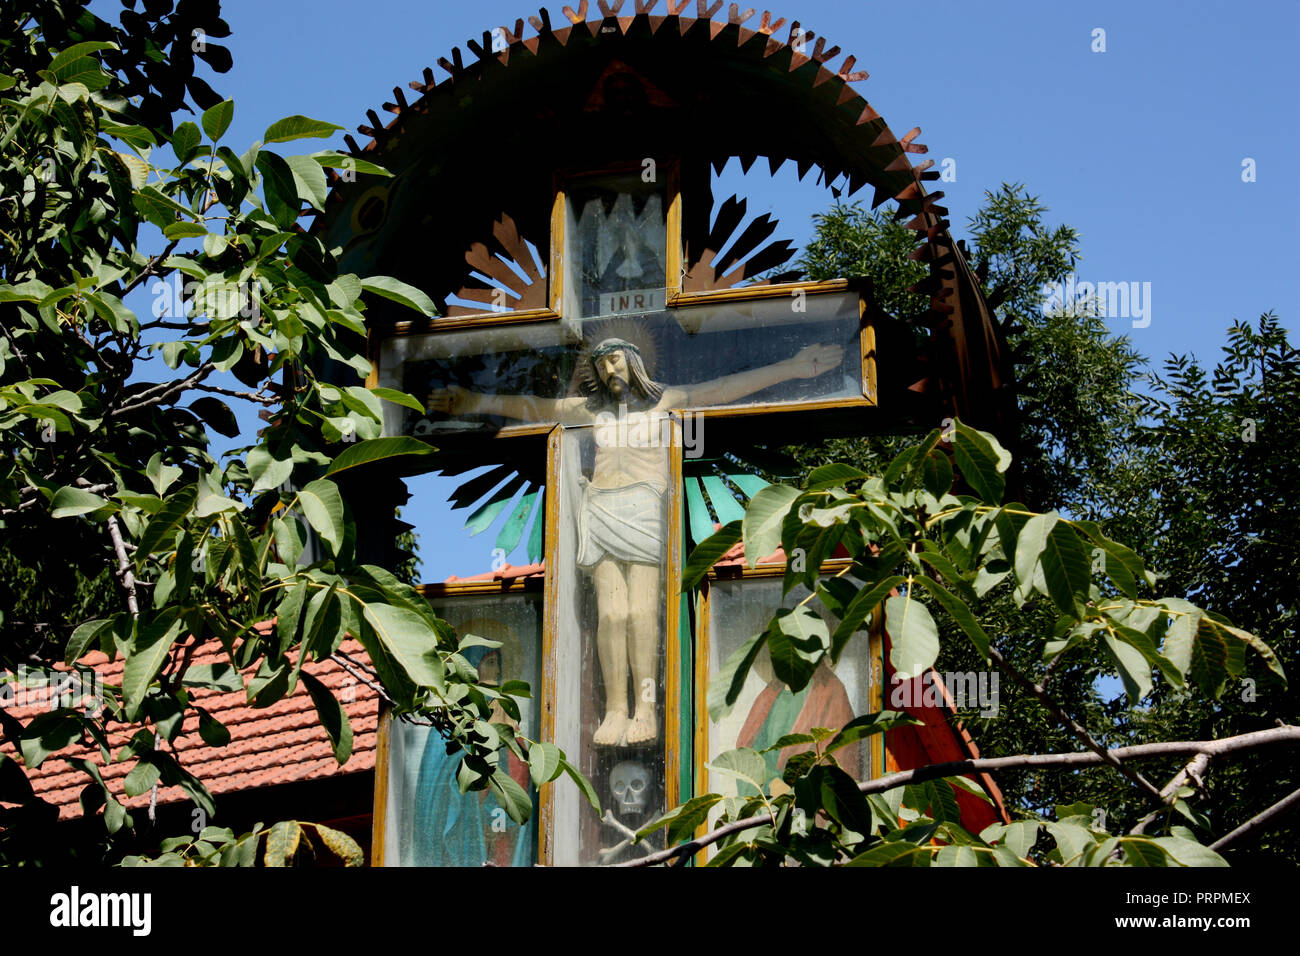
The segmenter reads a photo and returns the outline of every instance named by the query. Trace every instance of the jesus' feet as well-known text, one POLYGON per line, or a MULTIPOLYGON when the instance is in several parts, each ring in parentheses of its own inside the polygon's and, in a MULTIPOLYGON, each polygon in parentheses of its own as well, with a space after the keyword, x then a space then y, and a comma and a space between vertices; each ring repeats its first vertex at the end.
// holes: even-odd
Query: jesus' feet
POLYGON ((637 706, 633 717, 627 728, 625 740, 629 746, 654 740, 657 736, 657 724, 653 704, 642 703, 637 706))
POLYGON ((611 710, 607 714, 602 723, 593 736, 593 742, 599 746, 613 746, 621 743, 625 732, 629 725, 629 718, 624 710, 611 710))

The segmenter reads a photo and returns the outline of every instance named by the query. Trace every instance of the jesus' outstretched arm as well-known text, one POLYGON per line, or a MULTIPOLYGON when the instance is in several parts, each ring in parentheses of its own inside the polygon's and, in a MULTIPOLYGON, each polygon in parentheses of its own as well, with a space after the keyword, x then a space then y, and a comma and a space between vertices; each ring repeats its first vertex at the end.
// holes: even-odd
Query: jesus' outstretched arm
POLYGON ((456 385, 430 392, 426 402, 426 411, 456 415, 495 415, 527 422, 561 421, 568 423, 579 415, 585 403, 584 398, 548 399, 530 395, 494 395, 471 392, 456 385))
POLYGON ((814 378, 836 369, 843 360, 844 350, 840 345, 812 345, 804 348, 791 358, 771 365, 730 375, 708 382, 679 387, 688 396, 685 404, 691 407, 704 407, 728 404, 769 387, 789 380, 814 378))

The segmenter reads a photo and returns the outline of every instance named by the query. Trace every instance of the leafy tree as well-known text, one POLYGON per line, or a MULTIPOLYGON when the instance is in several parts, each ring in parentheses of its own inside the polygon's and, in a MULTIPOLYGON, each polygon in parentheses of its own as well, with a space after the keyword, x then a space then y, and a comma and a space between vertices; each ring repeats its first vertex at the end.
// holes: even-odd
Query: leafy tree
MULTIPOLYGON (((799 583, 814 593, 796 607, 777 611, 770 624, 729 657, 709 687, 709 708, 716 720, 736 701, 752 662, 766 645, 776 676, 796 694, 807 686, 822 661, 836 662, 870 616, 883 615, 893 670, 907 679, 924 674, 939 658, 944 637, 935 616, 948 619, 977 656, 1027 687, 1034 683, 1003 652, 1018 639, 989 630, 986 610, 1007 598, 1018 608, 1043 607, 1056 619, 1045 651, 1052 664, 1072 657, 1100 653, 1125 683, 1132 704, 1147 696, 1155 679, 1210 699, 1222 695, 1227 681, 1244 673, 1248 653, 1282 680, 1282 668, 1271 648, 1257 637, 1181 599, 1147 596, 1158 580, 1135 552, 1111 538, 1095 523, 1003 502, 1010 456, 992 436, 957 423, 949 436, 936 430, 898 456, 878 475, 841 463, 812 470, 802 488, 771 484, 753 497, 745 513, 700 544, 686 563, 683 586, 695 586, 720 556, 742 539, 747 554, 824 553, 841 544, 853 560, 842 572, 822 580, 815 561, 786 567, 786 591, 799 583), (807 605, 816 598, 839 621, 833 630, 807 605), (953 494, 956 473, 975 494, 953 494)), ((924 768, 859 783, 848 776, 834 757, 841 748, 913 720, 890 710, 861 716, 842 728, 787 735, 768 749, 804 748, 787 762, 780 788, 766 789, 763 754, 743 747, 719 756, 713 765, 758 791, 754 798, 703 794, 642 829, 642 836, 666 827, 670 843, 689 837, 715 806, 723 807, 720 822, 706 838, 687 841, 639 862, 659 862, 716 843, 712 865, 761 865, 794 861, 807 865, 1222 865, 1218 852, 1237 837, 1214 829, 1195 807, 1197 762, 1256 747, 1300 741, 1300 726, 1277 728, 1249 737, 1111 750, 1039 685, 1028 690, 1049 717, 1075 738, 1074 752, 1052 756, 1019 754, 1005 759, 924 768), (1118 833, 1110 833, 1086 801, 1055 807, 1054 819, 1032 818, 970 834, 961 827, 955 794, 972 786, 959 775, 1002 766, 1077 767, 1110 765, 1140 797, 1147 814, 1118 833), (1135 765, 1144 760, 1177 756, 1179 765, 1200 754, 1160 788, 1135 765)))
MULTIPOLYGON (((1125 337, 1111 336, 1093 300, 1085 299, 1044 307, 1044 289, 1067 278, 1080 257, 1077 231, 1067 226, 1048 227, 1043 220, 1046 207, 1020 184, 1005 184, 990 193, 969 224, 985 295, 1011 346, 1020 414, 1019 434, 1008 437, 1019 466, 1015 480, 1025 501, 1038 507, 1057 507, 1088 516, 1114 480, 1114 468, 1125 434, 1136 422, 1140 403, 1131 392, 1144 362, 1125 337)), ((928 308, 928 299, 908 290, 927 275, 924 265, 908 257, 917 247, 916 235, 883 209, 866 211, 857 203, 838 203, 814 218, 815 234, 796 264, 813 280, 849 275, 868 276, 881 307, 898 318, 913 317, 928 308)), ((837 440, 795 452, 805 470, 829 459, 851 461, 862 467, 884 466, 907 440, 897 437, 837 440)))
MULTIPOLYGON (((1296 633, 1300 527, 1291 501, 1297 468, 1300 412, 1300 358, 1276 316, 1269 312, 1254 324, 1236 323, 1230 328, 1220 361, 1210 370, 1188 356, 1170 356, 1161 375, 1151 375, 1142 424, 1132 431, 1117 480, 1104 504, 1112 532, 1139 542, 1162 578, 1161 588, 1221 612, 1269 641, 1284 664, 1294 669, 1300 649, 1296 633)), ((1160 738, 1225 736, 1300 721, 1300 703, 1294 691, 1268 671, 1230 682, 1220 701, 1191 698, 1160 682, 1148 710, 1134 716, 1141 733, 1160 738)), ((1300 789, 1294 762, 1255 757, 1209 775, 1204 810, 1210 820, 1228 822, 1243 819, 1272 801, 1278 788, 1300 789)), ((1300 863, 1300 847, 1291 828, 1265 833, 1253 847, 1239 851, 1244 859, 1300 863)))
MULTIPOLYGON (((1012 484, 1031 507, 1064 509, 1069 514, 1101 520, 1100 502, 1115 488, 1124 486, 1116 472, 1126 453, 1123 438, 1137 422, 1139 400, 1130 392, 1143 362, 1125 339, 1111 336, 1092 301, 1082 300, 1044 309, 1044 288, 1065 279, 1079 259, 1079 238, 1073 228, 1045 224, 1046 207, 1019 184, 1006 184, 990 193, 969 224, 983 289, 1011 348, 1021 420, 1008 440, 1017 460, 1012 484)), ((862 274, 870 277, 881 306, 899 318, 916 315, 928 307, 928 300, 907 290, 926 275, 923 265, 907 257, 917 246, 916 235, 883 209, 867 212, 856 204, 838 204, 814 218, 816 233, 797 264, 813 279, 862 274)), ((1122 700, 1105 701, 1095 688, 1110 664, 1099 655, 1075 655, 1048 669, 1042 651, 1057 619, 1045 607, 1021 607, 1004 595, 987 607, 989 631, 1011 637, 1005 652, 1020 671, 1038 682, 1049 680, 1060 703, 1090 727, 1111 727, 1121 740, 1129 715, 1122 700)), ((1042 752, 1070 747, 1072 738, 1059 726, 1042 720, 1040 704, 1016 686, 1006 686, 996 719, 984 719, 973 709, 961 714, 981 747, 991 752, 1042 752)), ((1104 770, 1061 788, 1061 775, 1014 768, 999 773, 999 783, 1011 807, 1041 813, 1081 798, 1104 804, 1122 821, 1128 808, 1119 806, 1118 796, 1130 789, 1120 775, 1104 770)), ((804 474, 829 461, 842 461, 878 474, 915 439, 900 435, 841 439, 789 449, 804 474)), ((965 672, 982 666, 969 648, 956 641, 952 623, 940 621, 944 634, 942 669, 965 672)))
MULTIPOLYGON (((402 392, 365 388, 364 315, 367 299, 379 295, 431 315, 427 296, 390 278, 340 274, 333 251, 297 222, 326 199, 326 168, 345 166, 364 176, 386 176, 385 170, 330 150, 287 156, 279 144, 330 135, 340 127, 298 115, 277 122, 251 148, 239 153, 223 140, 235 108, 194 75, 193 35, 226 36, 215 2, 148 0, 114 27, 77 5, 49 0, 5 8, 0 36, 0 521, 8 551, 0 673, 34 665, 72 667, 91 649, 125 661, 123 676, 98 714, 65 704, 23 723, 1 707, 0 801, 0 860, 50 860, 59 845, 82 860, 117 859, 130 850, 156 851, 158 835, 117 800, 91 760, 69 761, 87 776, 81 807, 101 827, 76 847, 65 829, 52 836, 54 808, 35 797, 18 761, 31 771, 83 738, 97 746, 102 761, 128 761, 127 795, 177 784, 210 815, 215 801, 171 748, 188 717, 211 746, 230 739, 226 729, 191 700, 190 690, 239 681, 253 706, 266 706, 306 683, 340 763, 350 756, 351 732, 343 706, 301 665, 333 656, 349 632, 365 644, 373 669, 369 677, 401 716, 431 724, 465 752, 461 785, 491 790, 515 820, 528 816, 532 799, 496 766, 501 749, 540 760, 550 780, 571 769, 550 745, 532 744, 490 718, 494 699, 517 719, 516 702, 484 684, 458 650, 478 638, 459 638, 409 585, 366 558, 377 549, 348 507, 347 484, 420 469, 433 450, 415 439, 379 439, 381 401, 419 405, 402 392), (231 402, 267 409, 268 422, 253 445, 215 456, 210 434, 237 435, 231 402), (184 298, 141 319, 128 304, 129 294, 168 274, 183 278, 184 298), (219 641, 229 659, 224 674, 187 665, 195 644, 219 641), (153 381, 154 356, 175 373, 153 381), (172 118, 193 105, 197 122, 172 118), (253 627, 274 617, 269 635, 253 627)), ((161 862, 256 860, 260 836, 211 831, 164 846, 161 862)), ((266 830, 264 861, 281 863, 309 845, 299 824, 289 821, 266 830)), ((315 828, 316 838, 345 859, 357 859, 344 837, 315 828)), ((229 53, 209 42, 197 54, 219 72, 229 66, 229 53)))

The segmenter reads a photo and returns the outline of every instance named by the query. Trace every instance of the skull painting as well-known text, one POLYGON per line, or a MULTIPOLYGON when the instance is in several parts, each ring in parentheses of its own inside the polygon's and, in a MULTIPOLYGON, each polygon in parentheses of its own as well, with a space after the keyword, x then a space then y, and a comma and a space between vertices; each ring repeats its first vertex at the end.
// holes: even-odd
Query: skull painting
POLYGON ((649 779, 648 769, 641 762, 623 761, 616 764, 612 771, 611 790, 620 814, 624 816, 638 816, 644 814, 647 808, 649 779))

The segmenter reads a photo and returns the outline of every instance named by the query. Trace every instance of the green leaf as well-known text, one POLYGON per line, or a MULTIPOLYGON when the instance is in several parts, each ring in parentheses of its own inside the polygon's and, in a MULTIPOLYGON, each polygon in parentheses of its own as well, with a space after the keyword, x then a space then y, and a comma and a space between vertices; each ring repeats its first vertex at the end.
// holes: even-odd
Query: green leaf
POLYGON ((197 125, 192 122, 186 121, 176 127, 171 139, 171 145, 178 161, 183 164, 189 161, 201 141, 201 134, 197 125))
POLYGON ((905 713, 886 710, 857 717, 838 732, 824 749, 823 754, 829 754, 867 737, 887 732, 898 727, 919 725, 923 722, 905 713))
POLYGON ((345 833, 317 823, 313 825, 324 846, 348 867, 365 867, 365 858, 363 850, 358 843, 345 833))
POLYGON ((535 787, 539 788, 544 784, 556 779, 562 772, 561 764, 562 754, 558 747, 550 743, 537 742, 531 745, 528 751, 528 762, 531 778, 535 787))
POLYGON ((300 138, 325 138, 344 128, 334 124, 312 119, 302 115, 296 114, 277 121, 267 128, 262 140, 266 144, 289 141, 300 138))
POLYGON ((282 821, 274 824, 267 837, 264 861, 266 867, 284 867, 296 852, 301 838, 301 827, 297 821, 282 821))
POLYGON ((127 796, 134 797, 138 796, 149 791, 160 776, 160 768, 155 764, 142 758, 136 764, 126 777, 124 783, 124 789, 127 796))
POLYGON ((891 866, 929 866, 932 858, 931 846, 918 846, 909 842, 892 842, 877 844, 868 850, 852 858, 846 866, 863 866, 876 867, 891 866))
POLYGON ((28 770, 37 770, 47 757, 71 745, 80 739, 84 724, 76 714, 64 708, 39 714, 30 720, 19 739, 19 747, 28 770))
POLYGON ((898 676, 904 680, 916 677, 929 669, 937 658, 939 647, 939 640, 937 627, 929 611, 922 602, 909 595, 889 597, 885 603, 885 622, 891 642, 890 661, 898 676))
POLYGON ((527 822, 532 813, 532 800, 528 793, 508 774, 497 768, 489 779, 489 786, 497 798, 498 802, 514 822, 521 825, 527 822))
POLYGON ((323 168, 309 157, 300 155, 286 157, 286 161, 294 177, 297 194, 315 209, 323 209, 328 193, 328 188, 323 168))
POLYGON ((871 477, 868 473, 847 464, 835 463, 831 463, 815 468, 808 476, 805 486, 805 491, 812 491, 827 488, 841 486, 850 481, 871 477))
POLYGON ((954 459, 964 479, 986 504, 1000 504, 1006 487, 1003 474, 1011 463, 1011 455, 998 442, 992 434, 974 429, 956 421, 953 443, 954 459))
POLYGON ((1087 828, 1073 824, 1047 821, 1044 825, 1050 834, 1056 841, 1063 865, 1080 865, 1082 855, 1097 842, 1096 836, 1087 828))
POLYGON ((181 681, 182 686, 213 689, 228 692, 236 692, 245 690, 241 673, 228 662, 219 662, 214 664, 192 665, 185 671, 181 681))
POLYGON ((301 671, 300 678, 307 689, 317 710, 324 728, 332 743, 334 756, 339 764, 346 763, 351 754, 353 745, 353 730, 345 708, 329 689, 321 681, 305 671, 301 671))
POLYGON ((249 475, 254 481, 252 488, 254 493, 278 487, 290 479, 294 464, 292 458, 277 460, 267 446, 259 446, 249 451, 246 460, 246 465, 249 475))
POLYGON ((724 799, 720 794, 704 794, 690 800, 637 831, 637 840, 641 839, 661 828, 668 827, 667 839, 668 845, 674 845, 683 840, 692 838, 696 829, 706 820, 712 807, 724 799))
POLYGON ((1067 522, 1058 521, 1051 528, 1041 555, 1041 562, 1048 593, 1052 600, 1063 613, 1077 616, 1088 597, 1091 577, 1089 560, 1076 532, 1067 522))
POLYGON ((845 609, 840 622, 831 637, 831 653, 832 661, 837 663, 848 641, 866 618, 890 592, 903 583, 904 577, 892 575, 877 582, 869 588, 865 587, 858 592, 845 609))
POLYGON ((112 626, 113 619, 100 619, 82 623, 74 631, 67 644, 64 657, 65 663, 71 665, 80 658, 104 630, 112 626))
POLYGON ((361 280, 363 289, 374 294, 384 297, 415 310, 426 317, 433 316, 436 310, 433 302, 426 293, 408 284, 387 276, 372 276, 361 280))
POLYGON ((870 834, 872 827, 872 814, 866 798, 858 789, 856 782, 844 771, 836 766, 821 766, 813 773, 819 787, 822 806, 827 815, 844 827, 857 833, 870 834))
POLYGON ((1026 859, 1037 840, 1040 823, 1033 821, 1022 821, 1008 825, 1001 837, 1001 844, 1011 850, 1017 858, 1026 859))
POLYGON ((134 719, 151 683, 162 667, 168 656, 172 646, 183 630, 183 620, 178 619, 169 621, 164 617, 142 627, 136 634, 126 657, 122 679, 122 693, 124 705, 130 719, 134 719))
POLYGON ((210 747, 223 747, 229 744, 231 737, 229 729, 206 710, 202 708, 197 708, 199 720, 198 728, 201 739, 210 747))
POLYGON ((232 100, 225 100, 204 111, 201 119, 204 130, 213 142, 219 141, 229 127, 233 117, 234 105, 232 100))
POLYGON ((323 167, 339 168, 353 171, 357 173, 371 174, 390 178, 394 175, 383 167, 368 161, 335 151, 321 151, 310 155, 323 167))
POLYGON ((786 485, 773 484, 760 489, 750 500, 742 525, 742 534, 747 565, 752 569, 758 560, 775 552, 780 544, 782 525, 785 517, 794 501, 802 495, 799 490, 786 485))
POLYGON ((828 628, 822 618, 805 605, 792 609, 781 609, 766 633, 774 674, 795 693, 801 692, 811 679, 818 664, 829 649, 828 628))
POLYGON ((688 591, 698 586, 712 566, 741 539, 743 519, 735 519, 725 525, 693 549, 683 569, 682 591, 688 591))
POLYGON ((1048 537, 1059 518, 1055 511, 1044 514, 1036 514, 1029 518, 1020 530, 1015 546, 1015 573, 1019 584, 1018 593, 1027 598, 1034 589, 1036 576, 1040 566, 1041 557, 1047 546, 1048 537))
POLYGON ((1131 704, 1135 705, 1152 691, 1151 665, 1138 649, 1108 633, 1102 633, 1103 646, 1116 666, 1124 685, 1131 704))
POLYGON ((298 494, 298 501, 307 520, 324 541, 330 546, 332 553, 338 554, 343 544, 344 526, 344 508, 341 496, 337 487, 333 482, 326 479, 318 479, 305 486, 298 494))
POLYGON ((160 452, 156 452, 150 459, 146 467, 146 474, 158 495, 163 496, 166 491, 182 474, 182 468, 162 464, 162 457, 160 452))
POLYGON ((588 779, 579 771, 569 763, 562 753, 562 761, 561 765, 564 773, 568 775, 596 813, 597 817, 601 815, 601 803, 596 791, 588 779))
POLYGON ((165 543, 170 544, 173 534, 188 514, 194 502, 195 489, 190 487, 166 499, 164 506, 149 522, 138 543, 138 554, 143 555, 151 554, 165 543))
POLYGON ((990 639, 966 603, 935 581, 926 577, 915 578, 932 594, 944 609, 958 624, 971 641, 983 659, 988 660, 988 650, 990 639))
POLYGON ((188 409, 211 427, 213 431, 226 437, 237 437, 240 433, 240 428, 233 412, 226 404, 213 396, 203 396, 193 401, 188 409))
POLYGON ((734 777, 753 786, 760 793, 765 793, 767 772, 765 760, 758 752, 750 748, 736 748, 723 753, 705 767, 711 770, 734 777))
POLYGON ((120 49, 117 44, 105 41, 84 41, 70 46, 62 50, 49 64, 48 70, 57 76, 70 64, 87 57, 92 53, 104 50, 116 50, 120 49))
POLYGON ((739 696, 751 667, 766 641, 767 634, 765 632, 753 636, 730 654, 710 681, 707 696, 707 703, 710 719, 716 723, 726 717, 739 696))
POLYGON ((358 442, 348 447, 335 458, 326 472, 327 477, 347 470, 379 461, 388 461, 394 465, 393 459, 403 458, 399 472, 402 476, 413 475, 434 467, 429 456, 435 455, 435 449, 419 439, 406 436, 369 439, 358 442))
POLYGON ((436 647, 436 636, 429 624, 420 615, 406 608, 383 604, 369 603, 364 606, 364 616, 384 648, 416 685, 444 690, 444 667, 436 647))
POLYGON ((72 517, 104 509, 111 513, 118 510, 117 505, 97 495, 81 489, 70 487, 63 487, 56 492, 51 502, 51 516, 55 518, 72 517))
POLYGON ((165 237, 172 239, 180 239, 200 237, 205 237, 209 234, 205 226, 189 221, 178 221, 168 225, 162 230, 165 237))
POLYGON ((272 152, 264 151, 257 156, 256 166, 263 176, 263 190, 267 211, 280 229, 292 229, 301 211, 301 204, 293 171, 284 158, 272 152))

